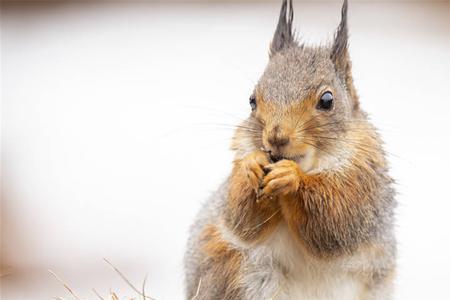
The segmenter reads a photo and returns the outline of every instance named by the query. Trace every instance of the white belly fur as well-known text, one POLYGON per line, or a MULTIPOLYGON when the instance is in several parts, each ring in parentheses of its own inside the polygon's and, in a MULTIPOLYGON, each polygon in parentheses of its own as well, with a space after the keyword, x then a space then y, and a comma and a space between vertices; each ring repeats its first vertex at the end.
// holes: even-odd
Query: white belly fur
POLYGON ((345 270, 347 263, 353 264, 352 258, 338 261, 325 263, 311 257, 306 251, 301 249, 295 244, 286 224, 281 224, 267 241, 256 247, 247 248, 249 255, 248 264, 244 267, 243 284, 247 299, 300 300, 350 300, 357 299, 363 287, 361 283, 345 270))

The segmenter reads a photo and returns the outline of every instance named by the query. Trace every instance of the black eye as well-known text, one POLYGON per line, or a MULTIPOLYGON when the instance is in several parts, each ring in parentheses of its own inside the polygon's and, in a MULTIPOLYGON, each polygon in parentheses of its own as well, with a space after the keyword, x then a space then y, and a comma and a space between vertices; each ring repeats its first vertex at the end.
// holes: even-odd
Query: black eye
POLYGON ((256 104, 256 97, 253 95, 251 95, 249 99, 249 101, 252 111, 254 111, 255 110, 257 105, 256 104))
POLYGON ((325 92, 321 97, 317 105, 317 108, 321 110, 329 110, 332 108, 333 104, 333 96, 331 92, 325 92))

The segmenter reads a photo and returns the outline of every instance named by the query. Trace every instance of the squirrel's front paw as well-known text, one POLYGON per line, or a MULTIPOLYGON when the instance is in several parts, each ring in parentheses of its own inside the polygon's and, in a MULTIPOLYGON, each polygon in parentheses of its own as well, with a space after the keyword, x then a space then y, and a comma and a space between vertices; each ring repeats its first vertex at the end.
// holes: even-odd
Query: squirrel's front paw
POLYGON ((300 169, 296 162, 289 160, 281 160, 276 163, 268 165, 264 168, 267 174, 264 178, 261 185, 260 190, 259 196, 260 198, 291 194, 297 192, 299 188, 301 175, 302 174, 300 169))
POLYGON ((270 164, 267 154, 261 151, 255 151, 243 158, 241 162, 241 165, 251 187, 256 193, 260 185, 265 174, 264 167, 270 164))

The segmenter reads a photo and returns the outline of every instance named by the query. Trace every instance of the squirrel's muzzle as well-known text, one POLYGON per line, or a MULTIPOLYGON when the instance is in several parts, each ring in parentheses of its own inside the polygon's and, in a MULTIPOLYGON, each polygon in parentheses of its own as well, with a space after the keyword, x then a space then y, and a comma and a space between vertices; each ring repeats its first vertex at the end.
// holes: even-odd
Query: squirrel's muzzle
POLYGON ((286 146, 290 143, 290 140, 289 135, 287 135, 284 131, 279 128, 281 127, 277 125, 270 130, 267 135, 267 142, 271 152, 275 153, 280 152, 281 149, 286 146))

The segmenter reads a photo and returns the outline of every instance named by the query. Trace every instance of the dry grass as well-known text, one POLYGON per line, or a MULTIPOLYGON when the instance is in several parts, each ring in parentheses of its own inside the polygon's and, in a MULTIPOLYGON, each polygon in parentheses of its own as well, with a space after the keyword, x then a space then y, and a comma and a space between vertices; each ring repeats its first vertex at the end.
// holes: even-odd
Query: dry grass
MULTIPOLYGON (((126 299, 128 300, 157 300, 147 295, 146 294, 145 287, 147 278, 145 278, 142 284, 142 288, 138 289, 135 285, 131 283, 123 273, 108 260, 104 259, 105 262, 117 273, 136 295, 137 296, 126 299)), ((78 300, 85 300, 78 296, 76 292, 65 282, 54 272, 52 270, 48 270, 56 279, 63 286, 73 299, 78 300)), ((109 296, 103 296, 94 289, 92 289, 93 293, 98 299, 103 300, 119 300, 118 296, 115 292, 111 290, 109 296)), ((200 280, 197 289, 196 295, 190 300, 194 300, 198 297, 201 285, 201 278, 200 280)), ((56 297, 55 300, 68 300, 68 299, 60 297, 56 297)))
MULTIPOLYGON (((145 277, 140 290, 116 267, 108 260, 104 258, 104 260, 122 279, 130 288, 136 295, 136 297, 131 297, 126 300, 158 300, 154 298, 147 295, 145 290, 146 282, 147 277, 145 277)), ((74 300, 85 300, 78 296, 75 291, 54 272, 52 270, 48 270, 56 279, 67 291, 74 300)), ((111 290, 109 296, 103 296, 94 289, 92 289, 93 294, 100 300, 120 300, 117 294, 111 290)), ((200 279, 197 288, 196 294, 189 300, 197 300, 200 290, 202 282, 201 277, 200 279)), ((278 296, 281 291, 280 285, 276 290, 273 296, 267 300, 276 300, 278 296)), ((55 300, 68 300, 68 299, 60 297, 56 297, 55 300)))

